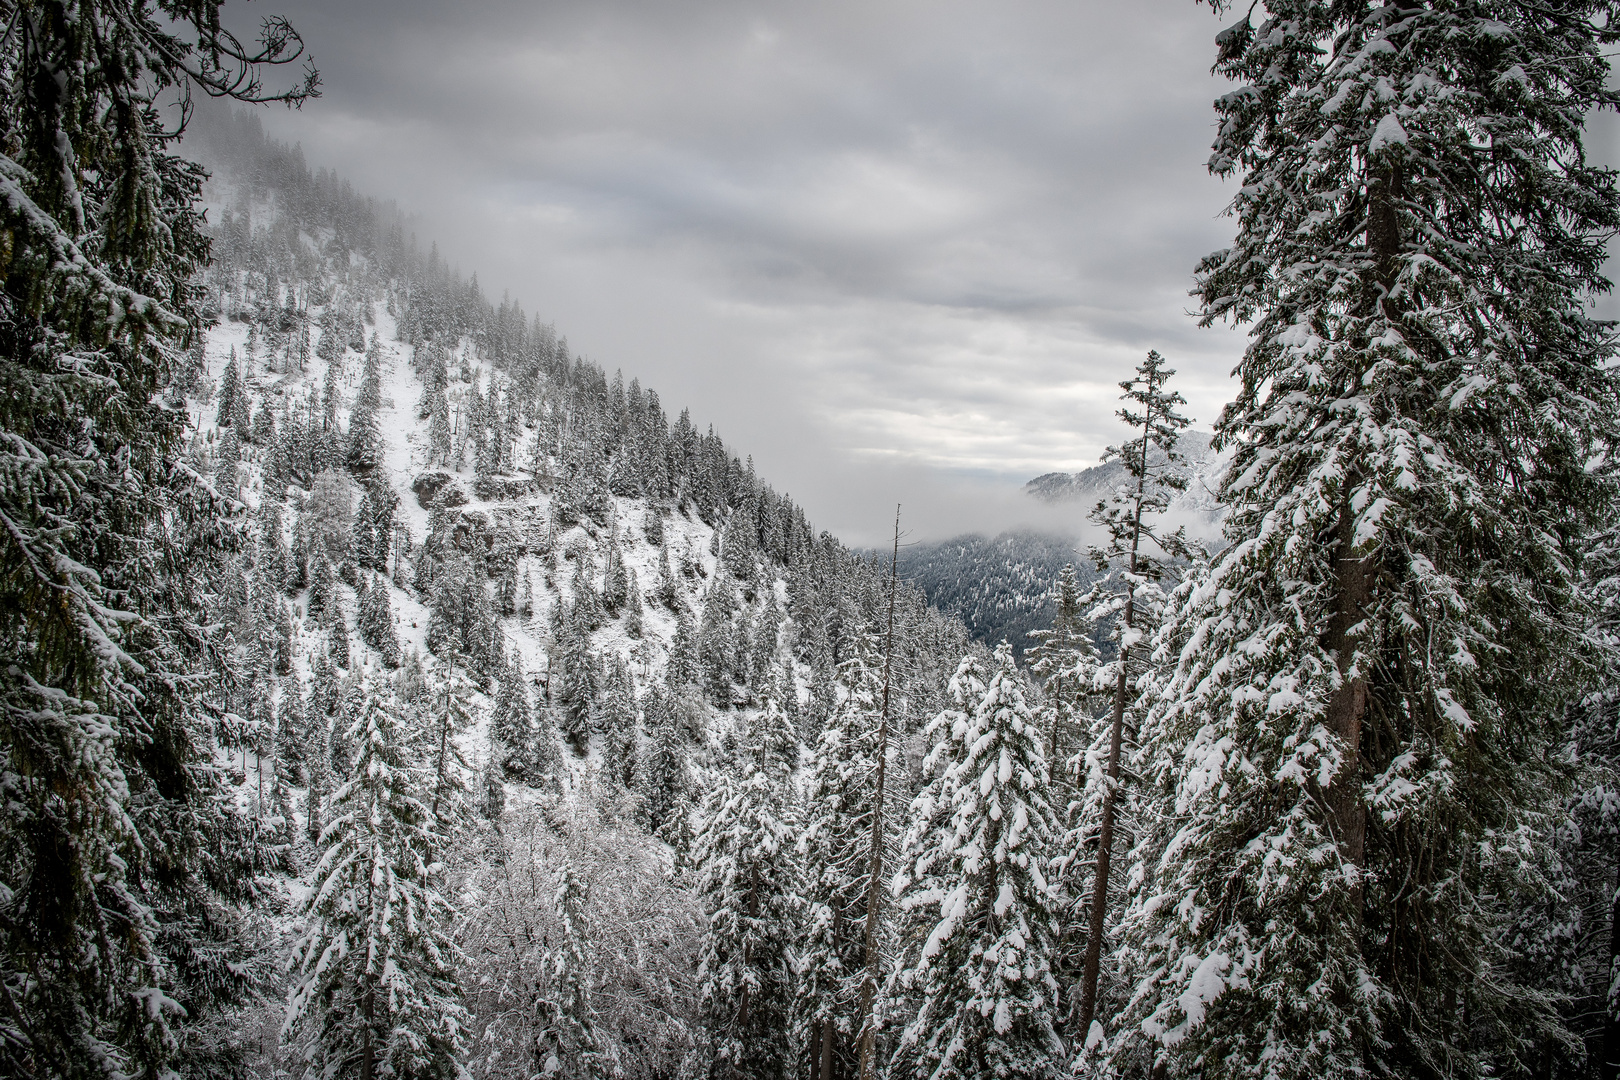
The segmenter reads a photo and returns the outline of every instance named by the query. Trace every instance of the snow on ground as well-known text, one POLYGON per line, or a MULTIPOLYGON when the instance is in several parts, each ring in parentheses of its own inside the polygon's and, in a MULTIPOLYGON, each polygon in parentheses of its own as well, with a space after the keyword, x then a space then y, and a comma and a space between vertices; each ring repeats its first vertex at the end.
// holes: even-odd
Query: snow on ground
MULTIPOLYGON (((617 534, 626 568, 633 570, 643 595, 640 638, 632 638, 622 618, 610 622, 592 636, 597 653, 624 657, 640 694, 662 677, 678 622, 675 614, 647 596, 659 578, 659 547, 647 541, 643 525, 647 507, 643 499, 615 497, 610 526, 576 525, 557 535, 559 553, 573 545, 584 548, 600 573, 605 564, 609 527, 617 534)), ((428 533, 429 513, 419 502, 411 484, 426 468, 427 423, 416 415, 424 388, 414 369, 414 347, 397 340, 398 325, 382 301, 372 301, 367 340, 375 333, 383 356, 379 425, 384 445, 383 465, 389 487, 399 497, 395 520, 407 527, 412 544, 419 544, 428 533)), ((321 306, 308 307, 311 358, 304 371, 269 371, 263 346, 250 358, 248 324, 227 318, 207 330, 204 355, 209 388, 217 388, 234 349, 256 411, 266 399, 281 407, 321 393, 327 366, 313 355, 320 338, 321 306)), ((572 600, 572 563, 559 555, 556 571, 531 551, 519 560, 519 590, 526 578, 533 587, 534 615, 502 619, 508 651, 516 650, 535 699, 545 697, 543 677, 548 669, 550 615, 557 604, 572 600)), ((685 603, 695 621, 719 560, 710 550, 714 529, 677 511, 665 517, 665 539, 685 603), (702 567, 698 581, 688 581, 678 570, 683 561, 702 567)), ((409 591, 388 582, 402 653, 418 652, 429 670, 441 663, 426 651, 429 608, 409 591)), ((470 500, 458 509, 464 514, 518 510, 543 530, 551 515, 550 496, 542 492, 514 501, 477 499, 470 466, 454 472, 470 500)), ((296 658, 294 672, 307 688, 312 678, 311 658, 325 649, 326 632, 304 617, 308 590, 293 598, 296 658)), ((381 660, 357 635, 357 594, 351 586, 338 583, 356 665, 369 674, 380 670, 381 660)), ((474 699, 476 724, 460 738, 463 759, 477 767, 487 755, 489 700, 481 694, 474 699)), ((345 349, 338 419, 346 429, 364 365, 363 355, 345 349)), ((198 436, 210 447, 218 439, 215 401, 192 398, 187 404, 198 436)), ((467 361, 480 388, 501 375, 478 359, 473 343, 464 340, 451 352, 451 370, 467 361)), ((247 475, 242 500, 255 510, 264 496, 257 448, 243 448, 247 475)), ((595 738, 584 759, 564 750, 574 783, 582 782, 601 757, 595 738)), ((250 757, 242 793, 256 798, 259 780, 250 757)), ((786 583, 778 580, 773 589, 785 608, 786 583)), ((528 460, 528 447, 520 442, 518 460, 528 460)), ((284 524, 289 539, 293 523, 290 514, 284 524)), ((801 698, 807 695, 804 681, 798 678, 801 698)), ((222 761, 235 774, 242 768, 222 761)))

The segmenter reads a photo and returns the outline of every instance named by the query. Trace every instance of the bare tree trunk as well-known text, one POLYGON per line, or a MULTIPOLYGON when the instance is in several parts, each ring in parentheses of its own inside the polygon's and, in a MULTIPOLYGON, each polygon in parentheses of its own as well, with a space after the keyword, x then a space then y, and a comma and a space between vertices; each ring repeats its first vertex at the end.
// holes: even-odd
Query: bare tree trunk
POLYGON ((879 731, 878 758, 863 948, 866 970, 861 992, 860 1011, 861 1024, 859 1080, 876 1080, 875 1025, 873 1011, 878 971, 877 924, 880 911, 883 841, 883 817, 885 790, 889 703, 892 660, 900 509, 897 504, 891 565, 891 592, 889 604, 882 704, 879 731))
POLYGON ((1611 898, 1611 935, 1609 965, 1603 987, 1605 1024, 1604 1048, 1600 1069, 1601 1080, 1620 1080, 1620 1001, 1616 1000, 1613 992, 1616 980, 1620 978, 1620 880, 1618 880, 1611 898))
MULTIPOLYGON (((822 1024, 819 1064, 819 1080, 831 1080, 836 1038, 836 1026, 832 1017, 828 1016, 822 1024)), ((832 938, 836 948, 841 937, 843 917, 842 905, 839 906, 834 915, 832 938)))
POLYGON ((1129 688, 1128 662, 1135 617, 1134 605, 1135 577, 1138 571, 1143 509, 1154 412, 1150 404, 1145 411, 1127 585, 1111 724, 1110 743, 1097 852, 1094 864, 1093 891, 1083 969, 1078 1036, 1084 1045, 1095 1017, 1103 933, 1106 925, 1107 903, 1116 810, 1116 794, 1120 768, 1124 711, 1129 688))
POLYGON ((361 1080, 373 1080, 375 1067, 375 1050, 373 1044, 374 1004, 374 990, 368 975, 363 999, 364 1003, 363 1009, 365 1021, 361 1062, 361 1080))
MULTIPOLYGON (((1100 975, 1100 958, 1107 911, 1107 898, 1116 811, 1115 789, 1119 775, 1125 701, 1128 692, 1127 651, 1122 642, 1113 710, 1107 771, 1108 787, 1104 793, 1096 859, 1094 864, 1093 889, 1085 957, 1082 972, 1082 993, 1080 1007, 1079 1038, 1085 1042, 1095 1017, 1097 992, 1100 975)), ((1130 629, 1133 613, 1133 599, 1127 598, 1125 614, 1125 626, 1130 629)))

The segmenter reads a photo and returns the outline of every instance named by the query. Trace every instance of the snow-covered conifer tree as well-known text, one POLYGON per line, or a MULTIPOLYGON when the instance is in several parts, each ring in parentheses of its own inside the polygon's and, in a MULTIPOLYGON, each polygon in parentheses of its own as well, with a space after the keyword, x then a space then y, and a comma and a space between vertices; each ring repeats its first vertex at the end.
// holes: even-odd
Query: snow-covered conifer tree
POLYGON ((1205 318, 1250 324, 1238 395, 1216 432, 1235 452, 1223 490, 1228 547, 1186 595, 1162 642, 1171 670, 1143 729, 1144 755, 1164 811, 1139 847, 1141 883, 1123 929, 1135 983, 1111 1053, 1118 1068, 1153 1065, 1174 1077, 1219 1066, 1226 1075, 1280 1077, 1531 1069, 1522 1033, 1560 1027, 1549 999, 1507 964, 1497 935, 1511 922, 1494 877, 1538 878, 1549 849, 1532 838, 1562 785, 1553 764, 1568 703, 1580 689, 1585 616, 1572 577, 1610 483, 1592 465, 1620 435, 1611 329, 1587 314, 1620 213, 1613 172, 1589 166, 1582 141, 1587 116, 1620 103, 1608 77, 1606 4, 1331 4, 1321 0, 1271 0, 1261 27, 1245 18, 1219 36, 1218 68, 1244 86, 1223 98, 1211 170, 1242 177, 1231 208, 1240 225, 1234 245, 1203 260, 1198 286, 1205 318))
POLYGON ((622 657, 615 655, 605 667, 602 688, 595 712, 596 724, 602 736, 602 769, 615 785, 626 785, 634 777, 638 739, 637 706, 633 681, 622 657))
POLYGON ((304 1047, 305 1075, 312 1078, 347 1074, 453 1078, 458 1075, 469 1021, 452 968, 453 947, 448 932, 453 908, 440 890, 445 869, 439 859, 448 842, 424 797, 433 778, 415 758, 391 702, 376 692, 367 699, 352 733, 359 747, 354 774, 331 794, 329 820, 321 835, 322 853, 305 911, 306 930, 295 946, 285 1031, 295 1034, 304 1047))
POLYGON ((328 653, 334 665, 345 670, 350 668, 352 662, 348 627, 346 618, 339 603, 333 602, 330 606, 328 625, 329 645, 328 653))
POLYGON ((1046 797, 1048 784, 1042 733, 1024 696, 1008 645, 1001 644, 987 678, 976 658, 965 659, 949 684, 954 706, 941 712, 927 727, 934 744, 923 765, 927 783, 914 801, 894 887, 909 930, 896 986, 914 1002, 889 1075, 939 1079, 993 1076, 1039 1077, 1055 1075, 1059 1046, 1052 1025, 1057 989, 1048 966, 1057 931, 1053 895, 1044 874, 1055 837, 1055 814, 1046 797))
POLYGON ((554 871, 552 896, 559 925, 559 939, 548 951, 546 992, 538 1003, 542 1030, 537 1034, 536 1060, 542 1076, 553 1074, 591 1080, 608 1074, 596 1031, 596 1014, 591 998, 592 968, 589 933, 584 914, 586 898, 585 883, 571 865, 565 865, 554 871))
POLYGON ((592 729, 592 716, 601 679, 600 664, 589 648, 589 633, 570 616, 566 621, 564 633, 557 644, 558 654, 555 660, 560 667, 560 689, 557 695, 559 710, 559 726, 577 753, 582 754, 586 752, 592 729))
POLYGON ((1097 681, 1113 689, 1108 723, 1100 728, 1085 759, 1080 824, 1073 836, 1085 850, 1070 852, 1069 866, 1091 863, 1090 907, 1077 1014, 1077 1033, 1091 1043, 1112 886, 1111 867, 1117 844, 1122 759, 1129 727, 1132 744, 1141 713, 1136 706, 1144 676, 1142 642, 1152 635, 1163 615, 1165 599, 1160 585, 1172 560, 1188 555, 1183 529, 1169 534, 1156 523, 1168 505, 1170 493, 1185 488, 1188 480, 1175 468, 1183 460, 1175 444, 1189 421, 1176 411, 1185 399, 1165 387, 1173 374, 1156 351, 1150 351, 1131 379, 1120 382, 1126 406, 1116 414, 1133 432, 1133 438, 1105 453, 1104 460, 1119 459, 1129 480, 1093 510, 1091 520, 1106 531, 1108 543, 1090 552, 1099 569, 1112 571, 1098 587, 1102 601, 1089 615, 1094 619, 1113 619, 1116 648, 1113 660, 1095 674, 1097 681))
POLYGON ((867 966, 864 946, 871 861, 872 816, 876 801, 877 740, 883 687, 879 645, 871 634, 862 634, 859 647, 838 669, 843 692, 816 744, 806 785, 803 824, 797 843, 799 858, 803 861, 804 935, 799 950, 796 1009, 797 1043, 804 1050, 812 1074, 822 1080, 854 1076, 858 1064, 859 996, 867 966))
POLYGON ((798 916, 796 862, 793 851, 797 817, 785 771, 745 751, 730 758, 715 776, 692 846, 692 861, 698 868, 698 890, 709 919, 698 972, 701 996, 721 1076, 778 1079, 794 1072, 795 1060, 790 1043, 793 978, 790 954, 798 916))
POLYGON ((521 668, 521 658, 514 652, 502 671, 491 717, 490 736, 491 752, 501 773, 510 780, 525 780, 534 763, 534 721, 521 668))
POLYGON ((643 703, 648 737, 647 750, 641 762, 638 784, 642 799, 641 808, 644 823, 649 831, 667 839, 681 832, 683 821, 690 807, 690 780, 686 758, 686 741, 668 692, 654 686, 643 703))

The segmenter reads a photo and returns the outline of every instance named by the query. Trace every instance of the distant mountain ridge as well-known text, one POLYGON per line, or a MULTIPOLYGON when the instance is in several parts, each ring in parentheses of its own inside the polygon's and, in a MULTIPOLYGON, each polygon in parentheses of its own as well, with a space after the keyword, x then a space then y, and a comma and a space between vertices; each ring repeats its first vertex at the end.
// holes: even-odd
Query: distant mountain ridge
MULTIPOLYGON (((1128 481, 1129 475, 1124 464, 1116 458, 1074 473, 1050 472, 1032 479, 1024 485, 1025 493, 1044 502, 1055 504, 1077 502, 1094 503, 1128 481)), ((1216 456, 1212 448, 1212 433, 1190 430, 1181 435, 1176 448, 1188 459, 1186 468, 1180 471, 1192 479, 1201 477, 1214 462, 1216 456)), ((1155 463, 1163 461, 1163 454, 1149 455, 1155 463)))
MULTIPOLYGON (((917 545, 901 551, 900 573, 923 590, 930 604, 961 617, 974 639, 991 646, 1006 638, 1020 657, 1033 642, 1028 633, 1051 625, 1052 594, 1060 570, 1072 562, 1084 586, 1098 575, 1078 535, 1062 535, 1025 529, 1005 532, 991 539, 979 533, 960 536, 944 541, 917 545)), ((1220 519, 1217 493, 1227 457, 1214 451, 1210 432, 1186 431, 1177 446, 1187 459, 1181 471, 1189 484, 1171 499, 1170 516, 1194 533, 1213 533, 1220 519)), ((1048 472, 1025 483, 1024 493, 1046 504, 1087 510, 1130 481, 1125 465, 1116 459, 1074 473, 1048 472)))

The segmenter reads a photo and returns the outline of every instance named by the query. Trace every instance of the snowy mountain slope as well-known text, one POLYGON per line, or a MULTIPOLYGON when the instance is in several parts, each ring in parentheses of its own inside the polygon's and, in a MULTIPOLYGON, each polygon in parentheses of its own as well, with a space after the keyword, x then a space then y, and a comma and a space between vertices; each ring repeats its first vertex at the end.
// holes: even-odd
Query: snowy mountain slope
MULTIPOLYGON (((290 943, 333 927, 310 906, 328 885, 331 849, 366 777, 356 773, 391 711, 436 802, 449 799, 462 823, 450 852, 464 944, 494 933, 458 976, 480 1037, 474 1075, 527 1077, 544 1068, 528 1056, 539 1033, 512 1008, 553 979, 562 917, 550 898, 559 862, 578 870, 585 923, 622 932, 594 945, 601 1046, 625 1076, 670 1076, 707 1052, 692 962, 702 928, 693 881, 681 868, 708 797, 741 747, 789 733, 788 761, 802 760, 849 691, 841 666, 871 661, 888 605, 887 567, 819 532, 713 432, 665 414, 655 392, 579 359, 557 333, 508 299, 493 305, 430 250, 424 258, 395 216, 265 138, 250 121, 217 118, 198 129, 198 154, 209 166, 215 261, 198 282, 209 324, 168 398, 193 420, 185 463, 237 500, 238 555, 209 583, 222 629, 221 678, 210 690, 222 770, 232 779, 239 809, 276 837, 280 872, 263 882, 276 935, 290 943)), ((920 777, 921 727, 946 701, 946 682, 972 644, 961 621, 929 607, 922 590, 903 580, 896 596, 891 744, 900 766, 888 799, 904 807, 920 777)), ((280 991, 267 997, 256 1021, 267 1075, 284 1049, 280 991)))

